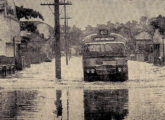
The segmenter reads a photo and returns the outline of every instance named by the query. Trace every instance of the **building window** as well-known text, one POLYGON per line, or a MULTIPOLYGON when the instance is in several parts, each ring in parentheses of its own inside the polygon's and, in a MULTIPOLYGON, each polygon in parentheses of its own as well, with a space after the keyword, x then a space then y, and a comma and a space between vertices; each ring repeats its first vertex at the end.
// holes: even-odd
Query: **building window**
POLYGON ((14 15, 14 10, 10 7, 8 7, 7 12, 7 14, 12 15, 14 15))
POLYGON ((4 12, 5 10, 5 5, 4 4, 0 4, 0 12, 4 12))

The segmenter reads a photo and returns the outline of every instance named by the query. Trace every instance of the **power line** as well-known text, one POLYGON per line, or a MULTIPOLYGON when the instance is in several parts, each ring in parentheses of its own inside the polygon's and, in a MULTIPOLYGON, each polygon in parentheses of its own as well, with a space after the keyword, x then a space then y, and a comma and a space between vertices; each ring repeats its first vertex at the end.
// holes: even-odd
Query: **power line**
POLYGON ((63 8, 61 8, 60 15, 62 14, 63 8))
POLYGON ((49 4, 48 7, 53 15, 54 15, 54 13, 49 4))

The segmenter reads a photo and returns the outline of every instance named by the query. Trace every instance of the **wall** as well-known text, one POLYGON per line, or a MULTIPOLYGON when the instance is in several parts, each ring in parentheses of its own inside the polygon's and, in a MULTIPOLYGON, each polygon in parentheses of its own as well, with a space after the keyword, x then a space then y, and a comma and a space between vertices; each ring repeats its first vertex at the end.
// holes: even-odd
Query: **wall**
POLYGON ((137 54, 136 55, 136 60, 139 61, 144 62, 145 61, 145 57, 144 54, 139 53, 137 54))
POLYGON ((163 57, 165 54, 165 44, 160 44, 160 54, 159 52, 160 57, 163 57), (164 53, 163 51, 164 49, 164 53), (163 47, 163 45, 164 45, 164 46, 163 47))
POLYGON ((4 55, 5 56, 10 57, 14 57, 14 49, 13 38, 15 38, 16 44, 19 44, 21 42, 20 35, 20 26, 19 22, 16 17, 15 5, 13 0, 4 0, 4 1, 0 3, 5 5, 5 6, 1 12, 0 13, 0 36, 1 42, 0 40, 1 45, 0 52, 0 56, 4 55))
MULTIPOLYGON (((6 45, 6 43, 4 41, 0 40, 0 56, 6 55, 5 49, 6 45)), ((0 39, 1 39, 1 38, 0 37, 0 39)))
POLYGON ((6 55, 4 56, 9 57, 14 57, 14 48, 13 44, 6 44, 6 55))
POLYGON ((0 27, 1 25, 0 30, 0 38, 2 41, 9 42, 11 41, 10 30, 10 23, 9 19, 4 16, 4 12, 1 12, 0 15, 0 27))
POLYGON ((154 44, 163 44, 163 38, 162 40, 163 37, 159 32, 157 29, 154 34, 153 39, 154 44))
POLYGON ((156 30, 154 34, 153 39, 154 46, 158 46, 160 47, 154 48, 154 60, 155 58, 154 62, 156 65, 159 61, 158 60, 161 59, 160 61, 164 61, 163 60, 164 55, 165 57, 165 40, 164 38, 163 40, 164 36, 160 34, 158 30, 156 30))

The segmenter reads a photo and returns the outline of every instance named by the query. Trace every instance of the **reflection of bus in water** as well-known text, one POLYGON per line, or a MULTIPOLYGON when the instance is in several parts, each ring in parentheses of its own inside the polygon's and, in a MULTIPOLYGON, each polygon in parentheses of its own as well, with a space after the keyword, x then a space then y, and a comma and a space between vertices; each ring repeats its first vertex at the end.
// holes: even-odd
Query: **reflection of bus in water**
POLYGON ((113 33, 109 34, 107 30, 100 30, 98 34, 93 34, 86 37, 83 41, 83 60, 84 76, 84 80, 86 81, 90 81, 95 77, 106 77, 104 76, 108 77, 108 79, 116 81, 117 80, 127 80, 128 78, 128 70, 127 59, 125 51, 126 45, 126 39, 120 35, 119 34, 115 34, 113 33))
POLYGON ((128 90, 126 89, 120 89, 118 90, 85 90, 84 93, 84 114, 85 120, 124 120, 125 116, 126 118, 128 114, 128 90))

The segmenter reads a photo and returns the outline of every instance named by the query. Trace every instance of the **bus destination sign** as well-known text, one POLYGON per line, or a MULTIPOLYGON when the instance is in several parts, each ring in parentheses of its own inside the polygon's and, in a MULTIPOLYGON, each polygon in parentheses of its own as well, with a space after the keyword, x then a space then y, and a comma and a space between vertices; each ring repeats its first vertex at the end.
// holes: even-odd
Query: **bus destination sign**
POLYGON ((108 37, 102 38, 104 37, 97 37, 93 39, 95 40, 93 41, 114 41, 116 39, 113 37, 108 37))
POLYGON ((100 31, 99 29, 99 34, 102 35, 108 35, 109 33, 107 29, 101 29, 100 31))

